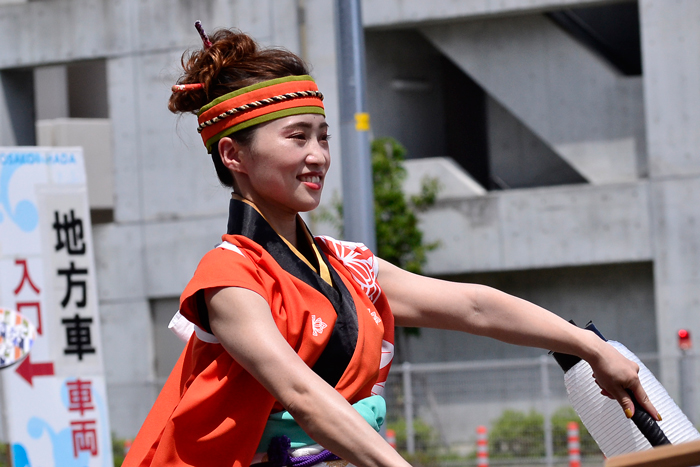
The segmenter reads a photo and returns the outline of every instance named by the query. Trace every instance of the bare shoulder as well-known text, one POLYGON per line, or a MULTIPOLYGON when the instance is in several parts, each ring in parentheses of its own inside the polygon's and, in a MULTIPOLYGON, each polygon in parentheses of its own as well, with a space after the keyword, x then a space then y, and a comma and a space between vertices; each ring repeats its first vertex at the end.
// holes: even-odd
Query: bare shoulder
POLYGON ((246 305, 260 306, 269 308, 267 301, 257 291, 242 287, 231 286, 227 287, 216 287, 205 289, 205 298, 208 306, 214 309, 215 312, 222 313, 230 312, 232 307, 237 308, 246 305))
POLYGON ((237 334, 244 329, 249 332, 253 330, 248 328, 256 323, 265 323, 272 329, 276 330, 268 302, 258 292, 242 287, 220 287, 205 289, 205 299, 209 316, 210 324, 215 335, 221 340, 227 340, 228 334, 237 334))

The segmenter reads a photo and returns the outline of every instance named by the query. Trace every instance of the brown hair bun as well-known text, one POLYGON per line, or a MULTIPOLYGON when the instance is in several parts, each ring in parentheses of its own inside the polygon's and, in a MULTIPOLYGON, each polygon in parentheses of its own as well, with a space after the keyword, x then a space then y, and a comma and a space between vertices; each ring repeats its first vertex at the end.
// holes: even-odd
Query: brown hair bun
POLYGON ((176 84, 203 83, 203 88, 196 90, 172 93, 167 106, 172 113, 196 112, 205 105, 220 96, 259 82, 282 77, 309 74, 308 67, 302 59, 288 50, 279 48, 262 48, 249 36, 236 30, 220 29, 210 36, 212 47, 183 53, 181 61, 184 72, 176 84))

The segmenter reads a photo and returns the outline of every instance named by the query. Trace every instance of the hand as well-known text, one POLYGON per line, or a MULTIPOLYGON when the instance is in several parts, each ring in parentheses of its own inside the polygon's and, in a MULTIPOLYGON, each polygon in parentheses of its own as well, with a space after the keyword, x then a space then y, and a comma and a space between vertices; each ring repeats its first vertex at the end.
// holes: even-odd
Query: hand
POLYGON ((639 366, 621 355, 615 348, 601 341, 599 357, 589 362, 594 371, 593 376, 601 390, 601 394, 612 399, 617 400, 623 409, 627 418, 632 418, 635 409, 630 394, 632 394, 642 408, 650 414, 656 421, 661 421, 661 417, 649 399, 639 379, 639 366))

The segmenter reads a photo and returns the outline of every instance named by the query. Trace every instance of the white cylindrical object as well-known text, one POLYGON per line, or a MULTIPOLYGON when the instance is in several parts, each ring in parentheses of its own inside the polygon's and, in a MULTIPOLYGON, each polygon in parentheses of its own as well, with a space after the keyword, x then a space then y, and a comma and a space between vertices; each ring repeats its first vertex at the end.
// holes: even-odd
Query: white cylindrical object
POLYGON ((670 396, 665 389, 644 364, 640 361, 636 355, 619 342, 609 341, 622 355, 638 364, 640 368, 639 374, 641 383, 654 406, 662 416, 663 420, 658 425, 672 444, 677 444, 698 439, 700 439, 700 434, 690 421, 670 396))
MULTIPOLYGON (((592 369, 586 361, 582 360, 565 372, 565 383, 570 402, 606 457, 649 449, 651 445, 631 420, 627 419, 618 403, 600 394, 600 390, 592 376, 592 369)), ((652 403, 665 419, 659 425, 671 443, 675 444, 700 438, 700 434, 692 425, 671 398, 663 387, 643 363, 623 345, 614 341, 607 341, 623 355, 639 365, 640 380, 652 403)))

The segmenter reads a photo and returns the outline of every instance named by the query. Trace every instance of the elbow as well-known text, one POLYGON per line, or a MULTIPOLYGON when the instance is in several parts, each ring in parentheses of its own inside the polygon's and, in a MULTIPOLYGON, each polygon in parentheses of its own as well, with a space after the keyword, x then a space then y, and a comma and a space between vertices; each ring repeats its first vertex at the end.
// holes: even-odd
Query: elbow
POLYGON ((314 440, 318 440, 318 435, 321 430, 318 424, 322 414, 321 405, 317 402, 324 399, 322 395, 315 395, 312 387, 307 387, 302 389, 300 388, 295 389, 282 400, 280 402, 304 431, 314 440))
POLYGON ((490 316, 488 312, 491 296, 496 290, 487 286, 475 284, 470 284, 466 294, 467 314, 467 318, 466 323, 467 327, 466 331, 472 334, 483 336, 488 336, 492 327, 490 323, 490 316))
POLYGON ((296 422, 304 431, 308 436, 320 444, 325 445, 326 438, 329 427, 324 423, 325 417, 328 414, 318 410, 318 405, 309 400, 302 399, 300 398, 285 408, 292 416, 296 422))

